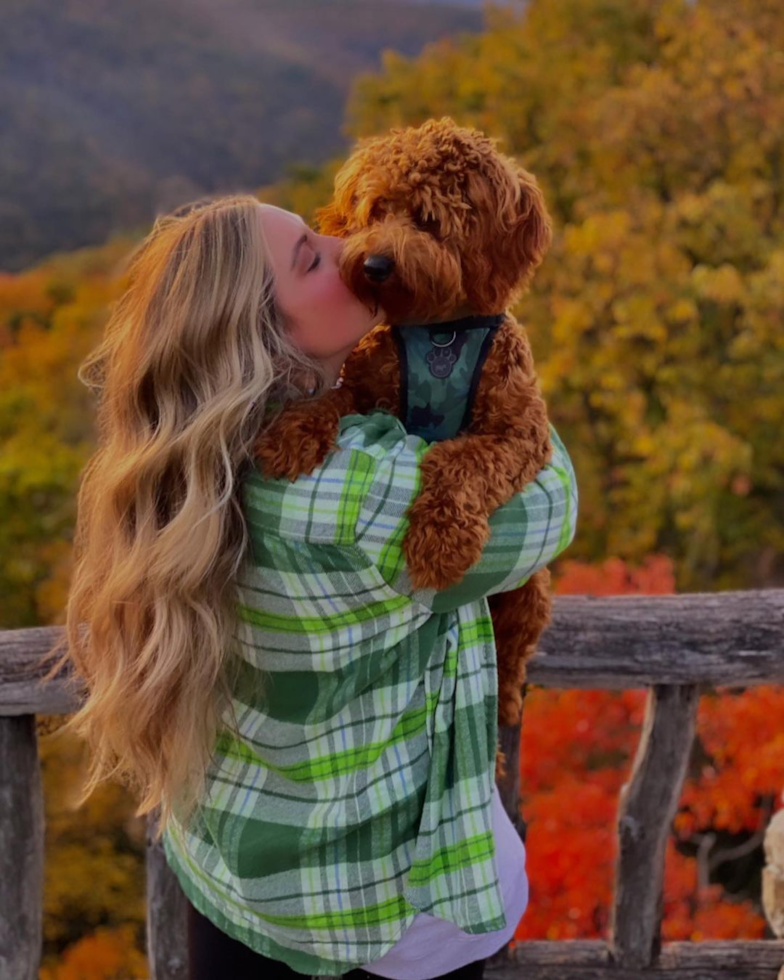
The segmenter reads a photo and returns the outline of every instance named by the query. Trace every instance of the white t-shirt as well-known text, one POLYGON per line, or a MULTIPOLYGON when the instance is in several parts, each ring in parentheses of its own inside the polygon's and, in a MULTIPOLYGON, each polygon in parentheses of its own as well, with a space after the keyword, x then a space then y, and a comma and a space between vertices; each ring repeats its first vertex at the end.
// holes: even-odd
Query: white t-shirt
POLYGON ((507 926, 501 930, 480 934, 468 934, 451 922, 423 913, 418 913, 407 930, 389 951, 378 959, 361 967, 364 971, 393 980, 428 980, 495 953, 511 940, 528 903, 529 889, 525 865, 526 855, 525 846, 504 808, 497 787, 494 783, 492 796, 495 845, 495 862, 503 895, 507 926))

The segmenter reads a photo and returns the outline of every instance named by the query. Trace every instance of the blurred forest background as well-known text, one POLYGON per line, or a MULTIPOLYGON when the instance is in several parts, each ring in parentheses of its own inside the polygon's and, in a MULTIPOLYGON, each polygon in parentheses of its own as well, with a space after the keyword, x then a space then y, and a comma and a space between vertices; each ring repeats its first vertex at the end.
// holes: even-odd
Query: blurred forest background
MULTIPOLYGON (((333 177, 356 137, 446 114, 493 136, 539 179, 555 223, 553 246, 515 312, 529 332, 551 418, 571 454, 581 491, 577 537, 552 570, 556 593, 618 594, 784 587, 784 328, 784 19, 779 0, 544 0, 502 5, 283 0, 220 4, 137 1, 132 4, 27 1, 5 5, 1 85, 16 97, 0 101, 4 139, 0 183, 0 507, 0 628, 63 623, 79 474, 96 446, 91 395, 76 379, 77 366, 99 340, 125 257, 158 213, 208 192, 242 189, 306 217, 330 199, 333 177)), ((617 800, 639 738, 646 693, 531 689, 525 703, 521 776, 531 897, 515 938, 594 938, 607 935, 617 800)), ((697 739, 668 847, 663 928, 665 940, 771 937, 761 912, 762 833, 784 789, 784 692, 774 685, 705 691, 700 702, 697 739)), ((76 812, 71 801, 85 767, 82 747, 53 733, 40 738, 46 801, 45 980, 148 977, 144 953, 144 825, 123 787, 108 784, 76 812)))
POLYGON ((481 29, 481 3, 449 4, 400 0, 230 0, 134 0, 120 3, 102 0, 3 0, 0 39, 0 130, 4 135, 0 166, 0 269, 17 272, 52 251, 101 242, 117 227, 141 231, 155 213, 209 192, 252 187, 276 178, 290 166, 317 165, 349 143, 340 128, 347 92, 356 73, 376 67, 383 47, 411 55, 442 34, 481 29))

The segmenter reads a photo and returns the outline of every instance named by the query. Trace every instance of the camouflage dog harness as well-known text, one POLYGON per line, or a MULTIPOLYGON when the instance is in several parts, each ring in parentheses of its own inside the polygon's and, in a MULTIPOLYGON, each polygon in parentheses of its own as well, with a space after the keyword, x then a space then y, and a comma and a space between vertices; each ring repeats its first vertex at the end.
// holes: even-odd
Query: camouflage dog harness
POLYGON ((476 390, 484 363, 498 328, 504 322, 504 313, 493 315, 474 315, 435 324, 393 325, 391 329, 399 353, 401 382, 399 416, 407 431, 431 442, 452 438, 470 427, 476 390))

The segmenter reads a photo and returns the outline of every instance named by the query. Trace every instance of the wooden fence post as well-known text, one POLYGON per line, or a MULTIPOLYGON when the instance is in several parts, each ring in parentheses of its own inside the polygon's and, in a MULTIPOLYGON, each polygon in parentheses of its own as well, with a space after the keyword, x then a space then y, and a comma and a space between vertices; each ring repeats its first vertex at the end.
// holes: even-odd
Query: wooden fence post
POLYGON ((44 818, 43 795, 34 713, 0 717, 0 874, 0 977, 4 980, 38 980, 42 946, 44 847, 44 818))
POLYGON ((640 970, 650 966, 660 956, 665 848, 680 795, 695 732, 699 692, 697 685, 655 685, 649 690, 644 721, 630 779, 621 789, 618 814, 619 851, 609 933, 612 956, 616 965, 629 970, 640 970))
POLYGON ((157 809, 148 815, 146 860, 147 951, 152 980, 186 980, 188 973, 187 922, 187 900, 176 877, 168 865, 161 841, 153 843, 160 810, 157 809))

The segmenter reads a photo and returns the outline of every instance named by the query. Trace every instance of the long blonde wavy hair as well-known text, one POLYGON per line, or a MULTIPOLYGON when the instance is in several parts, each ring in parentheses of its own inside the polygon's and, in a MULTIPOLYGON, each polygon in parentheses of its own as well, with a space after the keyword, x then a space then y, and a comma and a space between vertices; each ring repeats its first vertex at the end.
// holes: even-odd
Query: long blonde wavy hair
POLYGON ((238 727, 231 700, 236 595, 232 584, 248 542, 239 496, 245 468, 253 466, 252 446, 273 404, 321 394, 329 384, 320 365, 289 342, 284 315, 275 302, 271 269, 256 197, 236 193, 198 201, 156 219, 151 231, 127 259, 128 286, 112 308, 102 340, 79 367, 78 379, 98 393, 98 447, 81 474, 64 638, 44 658, 45 662, 67 647, 43 680, 47 681, 70 661, 89 695, 66 725, 88 743, 89 771, 76 805, 80 807, 102 780, 117 776, 140 798, 137 817, 160 805, 156 842, 173 814, 185 821, 200 798, 219 726, 238 727))

